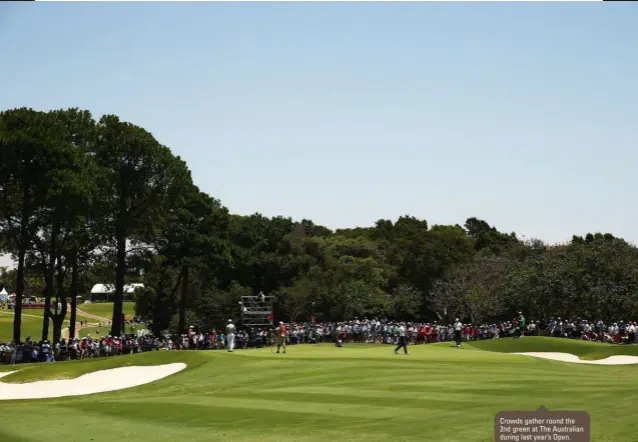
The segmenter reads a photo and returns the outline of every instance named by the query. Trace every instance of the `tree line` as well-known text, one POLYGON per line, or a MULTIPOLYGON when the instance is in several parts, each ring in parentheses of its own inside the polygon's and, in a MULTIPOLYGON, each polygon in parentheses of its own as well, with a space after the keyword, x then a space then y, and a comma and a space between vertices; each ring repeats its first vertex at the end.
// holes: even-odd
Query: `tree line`
POLYGON ((396 220, 378 220, 373 226, 332 230, 307 220, 295 221, 288 217, 243 216, 230 213, 222 202, 204 193, 194 184, 186 163, 144 129, 108 114, 96 120, 87 110, 71 109, 43 112, 21 107, 0 113, 0 251, 13 255, 18 268, 4 273, 5 283, 16 291, 14 340, 20 341, 21 299, 26 295, 44 296, 43 338, 52 326, 54 341, 60 338, 63 321, 68 320, 74 336, 77 295, 86 294, 94 282, 113 282, 115 289, 112 334, 121 333, 123 290, 126 283, 143 282, 145 287, 136 291, 136 313, 151 319, 153 331, 184 331, 189 324, 214 329, 230 317, 238 318, 240 297, 264 292, 276 296, 275 316, 287 320, 309 320, 311 313, 324 322, 366 317, 447 321, 458 315, 475 324, 513 316, 518 309, 542 320, 552 315, 611 319, 638 314, 638 249, 609 233, 574 236, 569 244, 551 247, 538 240, 521 241, 514 233, 504 233, 480 219, 468 218, 463 225, 431 225, 425 220, 405 215, 396 220))

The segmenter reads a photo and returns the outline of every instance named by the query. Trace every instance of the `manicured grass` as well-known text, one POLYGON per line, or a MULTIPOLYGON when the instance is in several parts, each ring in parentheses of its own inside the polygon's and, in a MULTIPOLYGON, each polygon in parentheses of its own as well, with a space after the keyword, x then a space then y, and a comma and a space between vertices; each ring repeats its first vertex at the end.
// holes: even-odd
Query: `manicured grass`
POLYGON ((290 347, 287 355, 273 355, 269 349, 238 351, 231 354, 223 351, 187 352, 164 351, 116 358, 27 366, 19 373, 5 378, 9 382, 75 377, 96 370, 125 365, 152 365, 180 361, 190 365, 187 370, 155 383, 131 389, 91 396, 32 401, 8 401, 2 404, 3 423, 0 427, 0 439, 4 442, 41 441, 51 442, 132 440, 157 442, 179 440, 208 441, 423 441, 493 441, 493 415, 504 410, 535 409, 542 405, 555 410, 586 410, 591 416, 592 442, 633 441, 638 428, 629 397, 638 387, 638 366, 598 366, 565 363, 488 351, 486 347, 503 351, 556 351, 592 355, 615 350, 614 354, 626 354, 627 348, 598 345, 601 350, 582 350, 597 345, 563 340, 525 339, 482 342, 455 349, 447 345, 426 345, 411 347, 411 356, 394 355, 390 346, 365 345, 336 348, 330 345, 290 347))
MULTIPOLYGON (((92 326, 80 329, 80 337, 85 337, 89 336, 93 338, 106 336, 110 332, 110 327, 107 325, 103 325, 102 327, 92 326)), ((129 324, 125 324, 125 332, 128 334, 133 333, 129 324)), ((136 326, 135 333, 140 330, 144 328, 144 326, 139 324, 136 326)))
MULTIPOLYGON (((30 335, 33 340, 40 340, 42 332, 42 323, 43 309, 24 309, 22 319, 22 334, 23 340, 26 335, 30 335)), ((11 341, 13 334, 13 310, 0 310, 0 342, 11 341)), ((78 305, 78 309, 88 313, 106 318, 110 320, 112 316, 113 307, 113 303, 97 303, 88 305, 78 305)), ((95 326, 80 330, 80 336, 83 337, 90 335, 94 337, 98 336, 95 331, 100 329, 100 335, 104 336, 109 330, 108 325, 104 324, 102 328, 95 326)), ((134 310, 134 302, 127 302, 123 304, 123 311, 127 315, 133 316, 134 310)), ((88 317, 78 314, 77 321, 87 321, 90 323, 97 323, 97 319, 88 317)), ((68 326, 68 320, 71 314, 67 312, 66 319, 64 323, 64 327, 68 326)), ((48 338, 52 339, 52 323, 50 327, 48 338)), ((130 331, 127 325, 127 332, 130 331)))
POLYGON ((106 325, 102 326, 104 327, 91 326, 86 328, 83 328, 79 330, 80 334, 80 337, 85 337, 90 336, 94 338, 107 335, 110 330, 110 327, 106 325), (99 329, 99 335, 97 332, 99 329))
POLYGON ((16 366, 13 370, 20 369, 17 372, 2 379, 6 383, 21 383, 47 380, 72 379, 82 375, 96 371, 134 365, 141 366, 164 364, 175 362, 185 362, 191 369, 209 361, 201 358, 196 352, 160 352, 152 352, 135 355, 107 358, 100 358, 92 360, 70 361, 51 364, 28 364, 16 366))
MULTIPOLYGON (((23 315, 21 333, 23 340, 26 335, 30 335, 35 341, 35 339, 39 340, 42 332, 42 318, 27 317, 23 315)), ((13 340, 13 314, 0 313, 0 342, 7 342, 13 340)), ((50 330, 49 337, 51 337, 52 330, 50 330)))
MULTIPOLYGON (((96 303, 84 305, 85 304, 80 304, 77 308, 82 311, 111 320, 113 313, 113 303, 112 302, 108 303, 96 303)), ((123 313, 126 315, 133 316, 134 312, 135 302, 123 302, 123 313)))
MULTIPOLYGON (((28 334, 35 341, 39 341, 42 334, 42 325, 43 309, 28 309, 23 311, 21 325, 21 335, 23 340, 28 334)), ((13 310, 0 310, 0 342, 6 342, 13 340, 13 310)), ((96 321, 78 314, 77 321, 86 320, 90 322, 96 321)), ((52 339, 53 325, 50 321, 48 338, 52 339)), ((63 328, 67 326, 70 315, 71 314, 67 313, 67 320, 65 320, 63 328)))
POLYGON ((462 348, 475 349, 494 352, 512 353, 517 352, 560 352, 574 354, 585 360, 592 360, 603 359, 613 355, 631 355, 638 356, 638 346, 634 345, 624 345, 606 344, 577 340, 556 338, 534 337, 525 337, 522 339, 500 339, 463 343, 462 348))

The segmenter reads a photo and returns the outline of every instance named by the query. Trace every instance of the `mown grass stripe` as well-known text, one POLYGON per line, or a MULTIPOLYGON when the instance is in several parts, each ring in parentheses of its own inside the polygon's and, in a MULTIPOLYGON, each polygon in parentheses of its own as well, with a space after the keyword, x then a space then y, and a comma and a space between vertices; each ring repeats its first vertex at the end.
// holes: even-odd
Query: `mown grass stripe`
MULTIPOLYGON (((9 401, 0 403, 3 417, 2 442, 13 436, 48 442, 134 440, 138 442, 201 441, 358 441, 419 440, 487 442, 492 440, 494 415, 501 410, 534 409, 541 405, 558 410, 587 410, 592 417, 592 441, 613 442, 633 441, 638 428, 629 398, 638 388, 638 366, 611 367, 561 363, 488 351, 482 342, 480 350, 469 345, 460 350, 436 345, 413 347, 411 356, 402 358, 388 353, 388 346, 369 346, 336 348, 329 346, 295 346, 285 358, 270 354, 268 349, 239 352, 159 352, 112 359, 28 366, 23 372, 14 376, 16 381, 73 377, 92 371, 124 365, 154 365, 180 361, 189 364, 188 370, 146 386, 99 395, 38 401, 9 401)), ((554 352, 563 345, 566 352, 575 347, 589 355, 608 355, 613 350, 628 352, 636 350, 560 340, 526 338, 508 343, 516 351, 545 344, 554 352), (524 349, 516 348, 516 342, 529 342, 524 349)))

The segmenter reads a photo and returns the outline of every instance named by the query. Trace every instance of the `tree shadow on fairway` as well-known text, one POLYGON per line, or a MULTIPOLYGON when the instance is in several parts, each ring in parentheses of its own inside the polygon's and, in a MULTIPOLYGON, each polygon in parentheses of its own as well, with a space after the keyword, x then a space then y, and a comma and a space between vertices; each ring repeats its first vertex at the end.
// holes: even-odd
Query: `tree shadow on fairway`
POLYGON ((15 434, 9 433, 6 432, 1 429, 0 430, 0 440, 4 442, 30 442, 30 439, 25 438, 20 436, 16 436, 15 434))

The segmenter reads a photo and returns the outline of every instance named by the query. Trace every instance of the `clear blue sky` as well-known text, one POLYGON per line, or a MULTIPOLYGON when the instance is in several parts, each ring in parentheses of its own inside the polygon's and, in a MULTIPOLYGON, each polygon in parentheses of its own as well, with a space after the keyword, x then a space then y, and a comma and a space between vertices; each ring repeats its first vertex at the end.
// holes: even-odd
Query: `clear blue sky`
POLYGON ((0 5, 0 108, 28 106, 42 110, 73 106, 89 109, 97 116, 111 112, 147 129, 187 161, 200 188, 218 198, 235 213, 304 217, 332 228, 371 225, 378 219, 410 214, 434 223, 461 223, 474 215, 505 231, 557 243, 590 231, 610 232, 638 243, 636 191, 638 180, 638 126, 635 119, 638 100, 638 10, 633 4, 573 3, 278 3, 17 3, 0 5))

